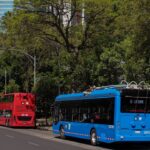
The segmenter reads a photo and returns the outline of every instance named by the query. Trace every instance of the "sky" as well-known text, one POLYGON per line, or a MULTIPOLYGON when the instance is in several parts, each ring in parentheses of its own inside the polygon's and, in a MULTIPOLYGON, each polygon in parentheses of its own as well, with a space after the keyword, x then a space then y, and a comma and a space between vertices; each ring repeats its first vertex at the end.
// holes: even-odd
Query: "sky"
POLYGON ((7 12, 12 10, 13 8, 13 0, 0 0, 0 18, 7 12))

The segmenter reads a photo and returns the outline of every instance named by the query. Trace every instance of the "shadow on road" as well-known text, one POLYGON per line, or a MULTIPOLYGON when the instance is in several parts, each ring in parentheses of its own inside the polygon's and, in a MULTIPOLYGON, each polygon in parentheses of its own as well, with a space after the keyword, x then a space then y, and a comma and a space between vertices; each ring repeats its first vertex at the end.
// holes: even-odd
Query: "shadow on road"
MULTIPOLYGON (((134 142, 130 143, 128 142, 126 143, 117 143, 109 144, 103 143, 99 143, 97 147, 98 147, 110 150, 150 150, 150 142, 140 142, 136 143, 138 142, 134 142)), ((84 144, 86 144, 90 145, 90 141, 86 140, 80 139, 69 137, 68 137, 65 139, 64 140, 72 141, 84 144)), ((60 139, 60 137, 55 137, 58 138, 60 139)))
MULTIPOLYGON (((130 143, 129 142, 127 143, 118 143, 110 144, 106 147, 106 144, 103 145, 104 147, 110 149, 115 150, 150 150, 150 143, 141 142, 135 143, 136 142, 132 143, 134 142, 130 143)), ((100 146, 102 146, 101 144, 100 146)))

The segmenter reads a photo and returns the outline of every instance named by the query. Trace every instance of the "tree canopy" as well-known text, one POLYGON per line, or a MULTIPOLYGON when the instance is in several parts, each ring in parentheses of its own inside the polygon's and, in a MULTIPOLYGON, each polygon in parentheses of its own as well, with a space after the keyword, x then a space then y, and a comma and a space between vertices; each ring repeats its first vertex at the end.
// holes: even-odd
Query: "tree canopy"
POLYGON ((138 82, 143 80, 150 83, 150 31, 150 0, 108 0, 110 1, 102 0, 71 0, 71 4, 69 0, 15 0, 15 6, 13 11, 6 13, 2 20, 0 34, 1 57, 0 58, 1 71, 0 78, 0 90, 4 91, 4 70, 7 70, 9 88, 15 84, 16 89, 22 91, 32 91, 36 92, 40 100, 45 99, 50 103, 52 103, 55 96, 61 93, 76 92, 82 91, 90 86, 94 85, 98 86, 102 85, 117 84, 124 79, 128 81, 134 80, 138 82), (27 53, 37 58, 37 85, 33 89, 33 61, 22 53, 27 53))

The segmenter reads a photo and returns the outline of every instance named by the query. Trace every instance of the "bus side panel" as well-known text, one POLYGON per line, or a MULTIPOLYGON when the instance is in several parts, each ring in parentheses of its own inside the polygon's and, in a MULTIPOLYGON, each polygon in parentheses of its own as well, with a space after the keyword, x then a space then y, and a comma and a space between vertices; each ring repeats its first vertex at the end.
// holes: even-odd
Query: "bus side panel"
POLYGON ((91 123, 87 123, 73 122, 69 122, 71 123, 66 123, 65 127, 65 131, 67 136, 70 136, 78 138, 86 139, 90 139, 90 137, 92 129, 95 129, 97 134, 97 137, 98 141, 109 143, 112 143, 110 142, 114 141, 114 126, 112 125, 103 125, 91 123))
POLYGON ((115 134, 114 125, 94 125, 93 129, 94 128, 95 128, 97 133, 97 137, 99 142, 111 143, 114 142, 115 138, 115 134))
POLYGON ((0 125, 5 125, 6 119, 4 116, 1 116, 0 119, 0 125))
POLYGON ((65 136, 76 137, 76 138, 87 139, 89 140, 90 138, 90 136, 92 129, 95 129, 97 134, 97 137, 98 141, 103 142, 110 143, 114 141, 114 134, 115 136, 114 131, 115 133, 114 129, 114 125, 104 125, 88 123, 71 122, 67 122, 61 121, 56 124, 53 124, 53 133, 55 134, 59 134, 60 130, 60 127, 63 126, 65 131, 65 136))
POLYGON ((57 123, 53 123, 53 133, 58 135, 59 133, 60 135, 60 127, 63 126, 65 132, 65 136, 80 138, 86 139, 90 139, 90 128, 91 130, 92 125, 83 123, 73 122, 60 121, 57 123), (87 134, 88 132, 89 134, 87 134))
POLYGON ((66 135, 69 136, 75 137, 77 138, 90 139, 90 130, 92 126, 92 125, 88 123, 74 122, 68 122, 67 124, 66 122, 65 129, 66 135))

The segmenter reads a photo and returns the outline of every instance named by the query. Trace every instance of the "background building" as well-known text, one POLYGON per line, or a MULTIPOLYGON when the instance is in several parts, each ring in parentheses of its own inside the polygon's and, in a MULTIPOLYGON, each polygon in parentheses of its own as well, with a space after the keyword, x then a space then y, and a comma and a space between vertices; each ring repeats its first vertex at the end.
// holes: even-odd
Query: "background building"
POLYGON ((3 15, 4 16, 5 13, 12 10, 13 8, 14 3, 13 5, 14 1, 15 0, 0 0, 0 19, 3 15))
MULTIPOLYGON (((77 11, 76 12, 71 22, 70 21, 70 25, 77 25, 81 23, 82 23, 83 26, 85 22, 85 14, 84 3, 82 3, 82 7, 77 11)), ((72 4, 71 0, 68 0, 68 2, 65 2, 62 0, 62 3, 64 6, 63 5, 64 9, 64 15, 62 17, 64 27, 65 25, 66 27, 68 23, 68 19, 69 21, 72 13, 72 4)))

